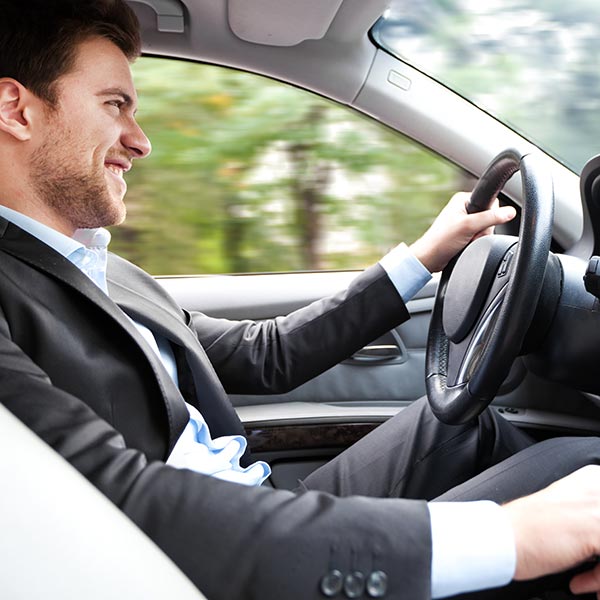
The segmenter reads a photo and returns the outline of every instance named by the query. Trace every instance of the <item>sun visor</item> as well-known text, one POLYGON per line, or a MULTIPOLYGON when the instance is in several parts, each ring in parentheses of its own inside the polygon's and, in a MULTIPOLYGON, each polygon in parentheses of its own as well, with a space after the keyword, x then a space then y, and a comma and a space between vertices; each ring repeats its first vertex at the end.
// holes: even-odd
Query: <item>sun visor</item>
POLYGON ((244 41, 271 46, 293 46, 309 39, 320 39, 324 37, 339 9, 344 0, 228 0, 228 18, 230 27, 236 36, 244 41), (269 15, 268 20, 263 15, 269 15))

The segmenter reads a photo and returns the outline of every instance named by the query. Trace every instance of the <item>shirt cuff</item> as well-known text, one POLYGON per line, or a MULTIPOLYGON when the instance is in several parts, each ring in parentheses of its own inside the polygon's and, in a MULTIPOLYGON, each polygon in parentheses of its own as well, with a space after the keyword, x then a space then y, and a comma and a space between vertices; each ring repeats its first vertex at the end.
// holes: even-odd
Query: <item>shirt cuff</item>
POLYGON ((402 243, 386 254, 379 262, 386 272, 391 281, 405 303, 409 301, 432 277, 431 273, 425 267, 413 254, 406 244, 402 243))
POLYGON ((433 502, 428 504, 431 520, 432 542, 431 595, 433 599, 442 598, 461 593, 506 585, 512 580, 516 567, 516 551, 512 527, 507 515, 498 504, 490 501, 472 502, 433 502))

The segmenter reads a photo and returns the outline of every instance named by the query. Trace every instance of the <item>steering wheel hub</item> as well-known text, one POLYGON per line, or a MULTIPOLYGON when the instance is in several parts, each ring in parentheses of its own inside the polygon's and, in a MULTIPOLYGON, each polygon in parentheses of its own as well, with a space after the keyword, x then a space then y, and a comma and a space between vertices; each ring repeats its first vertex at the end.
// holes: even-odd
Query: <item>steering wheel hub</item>
POLYGON ((482 237, 476 240, 466 248, 457 261, 450 278, 443 310, 443 326, 447 336, 453 343, 459 343, 466 337, 484 308, 485 302, 493 285, 497 279, 502 279, 502 284, 506 282, 510 262, 507 258, 511 256, 509 249, 514 246, 516 239, 511 236, 503 236, 498 235, 482 237))

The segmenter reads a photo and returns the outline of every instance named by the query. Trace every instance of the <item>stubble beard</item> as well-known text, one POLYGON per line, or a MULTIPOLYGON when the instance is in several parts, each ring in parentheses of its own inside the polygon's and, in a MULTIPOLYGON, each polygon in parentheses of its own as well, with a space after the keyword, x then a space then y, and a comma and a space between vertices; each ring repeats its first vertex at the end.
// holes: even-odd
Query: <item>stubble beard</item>
POLYGON ((74 166, 72 157, 61 156, 60 149, 66 147, 67 140, 54 140, 41 145, 31 157, 31 174, 34 191, 39 199, 55 214, 70 224, 74 229, 103 227, 120 224, 125 219, 126 211, 124 203, 111 197, 103 168, 99 174, 91 171, 86 173, 74 166))

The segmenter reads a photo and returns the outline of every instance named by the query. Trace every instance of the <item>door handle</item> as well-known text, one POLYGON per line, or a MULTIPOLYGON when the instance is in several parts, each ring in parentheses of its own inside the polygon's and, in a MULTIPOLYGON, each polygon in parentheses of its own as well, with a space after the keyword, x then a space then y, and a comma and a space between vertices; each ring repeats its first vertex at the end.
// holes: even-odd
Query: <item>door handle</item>
POLYGON ((381 336, 354 353, 346 362, 348 364, 368 366, 376 364, 399 364, 408 360, 408 352, 399 334, 396 330, 390 330, 381 336))
POLYGON ((372 344, 364 347, 353 355, 352 359, 357 361, 372 362, 382 362, 400 358, 403 354, 401 348, 394 344, 372 344))

